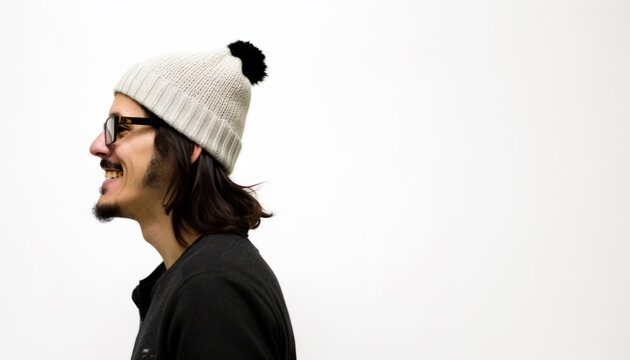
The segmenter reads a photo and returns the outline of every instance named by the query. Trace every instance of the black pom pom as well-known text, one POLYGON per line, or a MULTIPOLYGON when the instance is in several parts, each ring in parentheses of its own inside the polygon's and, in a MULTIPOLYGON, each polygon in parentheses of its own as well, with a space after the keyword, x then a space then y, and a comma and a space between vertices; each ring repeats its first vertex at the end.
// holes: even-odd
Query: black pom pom
POLYGON ((265 56, 259 49, 249 42, 244 42, 239 40, 228 45, 229 48, 232 55, 241 59, 242 63, 242 72, 249 80, 252 85, 254 85, 263 80, 266 76, 266 69, 267 67, 264 61, 265 56))

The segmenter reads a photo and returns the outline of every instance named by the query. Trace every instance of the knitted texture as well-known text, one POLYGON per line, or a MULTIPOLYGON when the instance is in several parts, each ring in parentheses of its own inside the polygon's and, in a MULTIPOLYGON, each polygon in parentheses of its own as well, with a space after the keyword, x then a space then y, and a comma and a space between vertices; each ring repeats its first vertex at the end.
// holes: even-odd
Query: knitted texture
POLYGON ((212 52, 192 53, 179 52, 154 57, 132 66, 117 83, 114 90, 130 97, 148 109, 182 134, 206 150, 231 173, 241 148, 241 139, 251 96, 251 82, 243 75, 241 59, 232 55, 226 47, 212 52))

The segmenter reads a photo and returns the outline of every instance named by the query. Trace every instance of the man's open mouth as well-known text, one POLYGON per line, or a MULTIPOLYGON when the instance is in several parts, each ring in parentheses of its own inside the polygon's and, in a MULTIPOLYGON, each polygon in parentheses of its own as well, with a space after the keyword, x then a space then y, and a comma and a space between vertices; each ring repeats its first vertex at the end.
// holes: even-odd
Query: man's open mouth
POLYGON ((108 179, 113 179, 124 176, 123 175, 123 172, 121 171, 105 171, 105 178, 108 179))

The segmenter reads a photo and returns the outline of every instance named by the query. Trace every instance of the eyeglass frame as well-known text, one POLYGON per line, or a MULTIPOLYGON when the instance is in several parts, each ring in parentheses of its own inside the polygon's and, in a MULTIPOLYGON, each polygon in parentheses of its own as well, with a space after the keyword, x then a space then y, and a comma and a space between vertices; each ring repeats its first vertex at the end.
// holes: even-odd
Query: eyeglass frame
POLYGON ((106 145, 108 146, 112 144, 117 140, 117 136, 119 131, 119 124, 146 125, 157 126, 159 122, 152 118, 134 117, 130 117, 118 115, 110 115, 104 123, 104 140, 106 145), (107 128, 107 125, 111 118, 114 122, 114 130, 112 135, 112 139, 108 144, 107 139, 107 135, 109 132, 107 128))

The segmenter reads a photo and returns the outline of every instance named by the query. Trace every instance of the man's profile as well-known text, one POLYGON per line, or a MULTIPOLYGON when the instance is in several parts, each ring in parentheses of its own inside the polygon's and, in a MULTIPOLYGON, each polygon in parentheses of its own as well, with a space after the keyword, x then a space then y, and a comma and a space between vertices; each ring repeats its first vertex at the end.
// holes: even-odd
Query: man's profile
POLYGON ((241 140, 253 85, 264 80, 266 67, 262 51, 247 42, 238 41, 215 51, 200 53, 174 53, 158 56, 132 66, 116 84, 113 102, 103 130, 90 146, 90 152, 99 158, 106 177, 93 213, 103 222, 119 216, 139 222, 144 239, 158 251, 164 261, 133 290, 132 297, 140 312, 140 326, 131 359, 295 359, 295 345, 290 320, 279 284, 271 270, 247 238, 248 231, 259 226, 261 218, 272 216, 264 211, 248 187, 235 184, 229 177, 241 148, 241 140))

